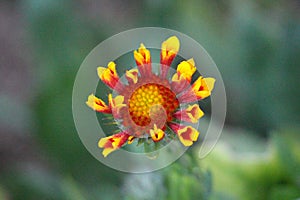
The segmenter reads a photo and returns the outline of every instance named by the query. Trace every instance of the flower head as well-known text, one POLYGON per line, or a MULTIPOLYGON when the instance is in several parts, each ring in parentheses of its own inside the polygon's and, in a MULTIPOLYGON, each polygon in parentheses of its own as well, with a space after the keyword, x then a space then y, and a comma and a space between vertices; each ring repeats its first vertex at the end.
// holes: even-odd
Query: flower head
POLYGON ((130 144, 137 140, 140 141, 150 140, 158 144, 166 138, 171 138, 172 134, 169 130, 171 129, 177 136, 180 142, 185 146, 190 146, 197 140, 199 133, 196 129, 191 126, 185 126, 179 123, 182 121, 189 123, 196 123, 204 114, 197 103, 190 105, 189 103, 195 101, 200 100, 209 96, 213 89, 215 80, 212 78, 204 78, 201 76, 192 84, 192 75, 196 72, 195 62, 192 58, 178 64, 176 73, 171 76, 171 81, 168 75, 170 66, 179 51, 180 44, 179 40, 176 36, 172 36, 163 42, 161 46, 160 61, 160 74, 152 72, 151 54, 144 44, 140 44, 139 48, 132 53, 137 65, 137 69, 126 70, 125 75, 127 82, 123 82, 119 77, 116 70, 116 65, 113 61, 108 63, 107 67, 98 67, 98 77, 117 94, 108 94, 108 104, 91 94, 88 98, 86 104, 95 111, 107 114, 111 114, 121 130, 119 133, 100 139, 98 145, 99 147, 104 149, 102 153, 105 157, 112 152, 122 147, 125 143, 130 144))

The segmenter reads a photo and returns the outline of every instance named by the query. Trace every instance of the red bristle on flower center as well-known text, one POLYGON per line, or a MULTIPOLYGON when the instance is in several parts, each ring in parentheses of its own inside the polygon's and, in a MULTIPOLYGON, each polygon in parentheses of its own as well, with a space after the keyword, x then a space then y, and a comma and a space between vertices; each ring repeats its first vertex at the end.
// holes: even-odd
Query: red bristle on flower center
POLYGON ((150 83, 143 85, 136 89, 132 94, 128 102, 129 112, 132 119, 136 124, 140 126, 145 126, 151 123, 150 111, 151 107, 157 105, 161 105, 164 109, 166 113, 167 117, 167 121, 172 121, 172 115, 179 105, 179 103, 176 97, 176 94, 166 87, 162 85, 154 83, 150 83))

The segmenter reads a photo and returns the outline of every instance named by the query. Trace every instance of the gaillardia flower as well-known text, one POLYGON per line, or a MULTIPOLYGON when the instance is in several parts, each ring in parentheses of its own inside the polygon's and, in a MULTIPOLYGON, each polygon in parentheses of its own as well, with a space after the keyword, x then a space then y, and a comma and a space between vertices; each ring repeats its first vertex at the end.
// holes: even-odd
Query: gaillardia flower
POLYGON ((121 130, 116 134, 100 139, 98 143, 99 147, 104 149, 102 153, 104 157, 126 144, 130 144, 135 140, 139 140, 138 143, 151 141, 157 144, 177 136, 180 142, 185 146, 191 146, 197 139, 200 133, 196 129, 189 125, 184 125, 180 122, 191 123, 198 123, 198 121, 204 114, 198 105, 198 101, 210 96, 214 86, 215 79, 201 76, 192 83, 192 77, 196 69, 194 60, 192 58, 178 64, 176 72, 169 77, 170 66, 179 51, 180 44, 179 40, 176 36, 172 36, 162 43, 160 57, 160 70, 156 74, 153 69, 150 52, 142 43, 139 48, 133 52, 133 56, 136 62, 137 69, 131 69, 125 72, 125 76, 126 80, 120 79, 116 69, 116 64, 112 61, 107 64, 107 67, 98 67, 97 71, 99 78, 117 95, 108 94, 108 98, 107 103, 92 94, 88 97, 86 104, 95 111, 112 115, 121 130))

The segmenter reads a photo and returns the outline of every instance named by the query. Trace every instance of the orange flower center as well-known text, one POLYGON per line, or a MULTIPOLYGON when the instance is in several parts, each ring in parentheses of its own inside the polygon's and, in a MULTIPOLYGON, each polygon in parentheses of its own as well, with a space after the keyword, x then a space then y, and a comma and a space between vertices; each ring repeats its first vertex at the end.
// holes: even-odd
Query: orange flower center
POLYGON ((136 89, 131 96, 129 100, 129 112, 132 119, 136 124, 140 126, 145 126, 151 123, 150 111, 152 107, 156 105, 161 105, 164 109, 167 116, 167 121, 171 121, 172 115, 179 105, 179 103, 176 97, 176 94, 166 87, 162 85, 154 83, 150 83, 143 85, 136 89))

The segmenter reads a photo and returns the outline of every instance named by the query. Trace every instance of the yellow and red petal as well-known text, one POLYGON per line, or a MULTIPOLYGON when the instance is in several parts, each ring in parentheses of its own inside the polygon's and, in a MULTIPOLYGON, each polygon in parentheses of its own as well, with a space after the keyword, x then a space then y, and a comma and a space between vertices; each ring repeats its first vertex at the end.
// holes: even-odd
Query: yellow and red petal
POLYGON ((196 70, 195 63, 193 59, 192 58, 186 61, 182 61, 177 67, 177 72, 178 74, 183 76, 183 78, 184 78, 190 83, 192 76, 196 70))
POLYGON ((128 144, 134 143, 133 142, 135 138, 134 136, 129 136, 128 139, 128 144))
POLYGON ((178 38, 176 36, 172 36, 162 43, 161 48, 160 60, 161 66, 161 74, 160 74, 162 78, 165 78, 168 72, 170 66, 172 62, 176 56, 178 52, 180 47, 180 43, 178 38))
POLYGON ((108 96, 109 106, 112 111, 113 116, 116 118, 120 118, 122 115, 121 110, 127 106, 128 105, 124 104, 124 96, 120 95, 119 95, 114 98, 113 99, 112 94, 109 94, 108 96))
POLYGON ((178 131, 178 136, 181 142, 184 146, 190 146, 194 143, 193 142, 197 141, 199 134, 199 132, 197 130, 190 126, 187 126, 179 130, 178 131))
POLYGON ((151 55, 149 50, 145 48, 144 44, 141 43, 139 49, 134 51, 134 58, 135 60, 141 75, 141 76, 145 76, 150 75, 152 71, 151 64, 151 55))
POLYGON ((199 133, 196 129, 191 126, 180 126, 182 125, 171 123, 173 124, 170 124, 171 129, 176 133, 181 143, 185 146, 190 146, 194 143, 193 142, 197 141, 199 134, 199 133))
POLYGON ((150 129, 150 135, 152 139, 154 142, 158 142, 163 139, 165 135, 164 131, 158 128, 157 128, 156 124, 154 124, 154 128, 152 129, 150 129))
POLYGON ((213 78, 204 78, 200 76, 195 82, 192 86, 192 88, 196 95, 199 100, 202 99, 206 98, 206 97, 210 96, 211 92, 212 91, 214 87, 215 79, 213 78))
POLYGON ((104 148, 102 152, 103 156, 105 157, 112 152, 120 148, 127 140, 129 136, 126 132, 122 132, 117 134, 103 138, 100 139, 98 143, 98 147, 100 148, 104 148))
POLYGON ((179 50, 180 46, 180 44, 179 40, 176 36, 172 36, 162 43, 161 48, 161 64, 168 65, 170 65, 173 60, 177 54, 179 50))
POLYGON ((201 75, 193 84, 191 88, 182 95, 179 98, 180 102, 185 103, 193 102, 199 100, 203 99, 211 95, 211 91, 212 91, 214 87, 215 79, 213 78, 207 77, 209 78, 203 78, 201 75))
POLYGON ((149 50, 145 48, 144 44, 142 43, 141 43, 139 48, 137 52, 135 49, 134 53, 134 57, 137 65, 140 66, 138 65, 150 64, 151 62, 151 55, 149 50))
POLYGON ((114 89, 119 81, 119 77, 116 70, 116 64, 113 62, 109 62, 107 66, 107 68, 101 66, 97 68, 97 72, 100 79, 107 85, 111 88, 114 89))
POLYGON ((106 105, 105 102, 95 96, 96 95, 91 94, 90 96, 89 94, 88 100, 86 102, 87 105, 94 110, 99 112, 106 113, 110 113, 112 112, 109 106, 106 105))
POLYGON ((127 70, 125 76, 126 74, 126 79, 128 80, 129 84, 133 84, 137 83, 138 79, 138 69, 130 69, 132 70, 127 70))
POLYGON ((193 104, 195 105, 190 105, 184 110, 177 111, 173 116, 178 119, 184 121, 193 123, 197 123, 200 118, 204 115, 203 111, 201 110, 198 104, 193 104))
POLYGON ((124 101, 124 96, 120 95, 117 96, 113 98, 111 93, 110 95, 109 93, 108 97, 109 101, 109 105, 111 108, 112 109, 116 108, 116 107, 125 105, 125 106, 127 105, 123 103, 124 101))

